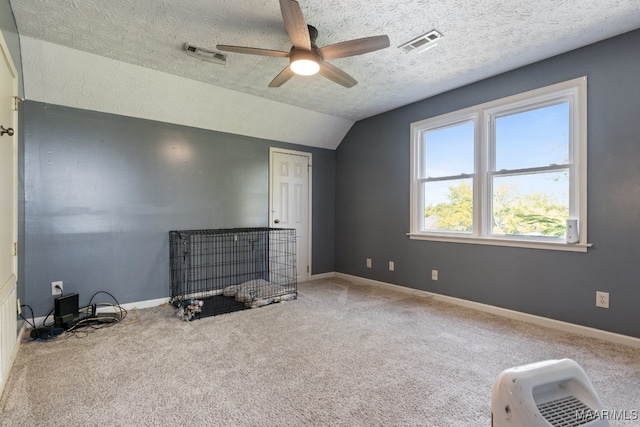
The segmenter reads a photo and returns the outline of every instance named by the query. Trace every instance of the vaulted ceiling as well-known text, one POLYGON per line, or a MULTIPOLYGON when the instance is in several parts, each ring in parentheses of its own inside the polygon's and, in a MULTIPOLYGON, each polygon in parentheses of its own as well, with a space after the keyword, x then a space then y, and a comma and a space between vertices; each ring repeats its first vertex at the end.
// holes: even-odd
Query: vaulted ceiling
POLYGON ((238 45, 288 51, 291 43, 284 26, 278 0, 12 0, 12 6, 20 35, 83 51, 313 111, 355 121, 467 84, 632 30, 640 27, 640 2, 636 0, 392 0, 298 0, 307 22, 319 30, 318 45, 323 46, 347 40, 382 34, 388 35, 391 47, 357 56, 329 61, 355 78, 359 84, 348 89, 317 75, 309 77, 296 76, 279 88, 269 88, 268 84, 288 63, 286 58, 227 53, 226 64, 222 65, 187 56, 183 50, 183 42, 214 50, 218 44, 238 45), (434 29, 444 35, 435 47, 420 53, 405 53, 399 46, 434 29))

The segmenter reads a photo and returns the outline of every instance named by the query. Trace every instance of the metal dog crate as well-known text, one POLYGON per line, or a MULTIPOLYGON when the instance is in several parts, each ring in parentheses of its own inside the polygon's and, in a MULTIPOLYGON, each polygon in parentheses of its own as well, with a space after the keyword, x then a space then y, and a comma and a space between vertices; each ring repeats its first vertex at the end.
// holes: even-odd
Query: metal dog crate
POLYGON ((294 229, 257 228, 221 229, 170 231, 171 301, 178 309, 179 316, 186 320, 230 312, 297 298, 296 257, 296 234, 294 229))

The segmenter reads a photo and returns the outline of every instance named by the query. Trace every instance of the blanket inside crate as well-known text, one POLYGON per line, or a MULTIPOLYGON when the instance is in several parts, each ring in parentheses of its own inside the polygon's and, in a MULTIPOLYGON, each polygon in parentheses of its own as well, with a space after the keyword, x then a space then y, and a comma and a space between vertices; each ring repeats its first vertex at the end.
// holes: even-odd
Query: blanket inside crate
POLYGON ((262 306, 277 302, 293 300, 297 298, 297 293, 291 287, 267 281, 263 279, 255 279, 239 284, 226 287, 223 291, 223 295, 229 297, 234 297, 236 301, 244 303, 246 307, 253 308, 262 306))

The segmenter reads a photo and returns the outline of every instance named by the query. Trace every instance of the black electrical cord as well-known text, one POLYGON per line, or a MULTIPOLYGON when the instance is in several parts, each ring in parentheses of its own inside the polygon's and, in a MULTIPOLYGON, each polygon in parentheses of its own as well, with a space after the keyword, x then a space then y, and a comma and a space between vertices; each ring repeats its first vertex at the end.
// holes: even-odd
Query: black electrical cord
POLYGON ((95 307, 93 315, 82 319, 66 331, 67 333, 76 334, 81 330, 86 333, 90 332, 83 328, 88 327, 95 330, 112 326, 122 321, 127 315, 127 310, 122 307, 114 296, 108 292, 104 291, 97 291, 91 298, 86 308, 95 307), (104 321, 105 318, 97 315, 97 306, 106 306, 104 305, 112 307, 116 310, 116 317, 112 318, 112 321, 104 321), (102 293, 106 294, 112 298, 115 304, 109 303, 93 303, 95 297, 102 293))
POLYGON ((87 305, 91 306, 91 304, 94 298, 101 293, 104 293, 108 295, 113 299, 117 306, 120 306, 117 300, 113 295, 106 291, 97 291, 90 299, 89 304, 87 305))
MULTIPOLYGON (((47 336, 41 336, 41 330, 36 325, 33 308, 27 304, 23 304, 19 307, 23 308, 24 307, 29 308, 31 315, 31 322, 20 313, 20 317, 35 331, 36 334, 37 335, 30 340, 33 341, 39 339, 46 340, 51 338, 47 333, 47 336)), ((42 326, 47 327, 51 327, 46 325, 46 319, 50 316, 53 311, 53 308, 45 318, 43 322, 42 326)))
MULTIPOLYGON (((86 308, 95 307, 93 315, 83 318, 64 332, 79 338, 78 334, 78 329, 82 328, 85 333, 91 332, 81 327, 87 326, 95 330, 111 326, 124 320, 128 313, 119 303, 113 295, 106 291, 97 291, 91 298, 86 308), (113 318, 113 321, 101 322, 101 318, 97 315, 96 311, 98 306, 106 306, 114 307, 117 316, 113 318), (107 303, 99 303, 93 304, 93 299, 101 293, 105 294, 112 298, 115 304, 107 303)), ((53 338, 50 336, 41 336, 42 331, 36 327, 34 312, 31 306, 24 304, 20 307, 28 307, 31 313, 31 322, 20 313, 20 317, 32 328, 36 331, 36 336, 32 340, 42 339, 43 340, 53 338)), ((55 308, 52 308, 45 317, 42 323, 42 327, 51 328, 55 326, 55 319, 51 324, 47 325, 47 320, 53 313, 55 308)))
POLYGON ((35 329, 35 322, 34 313, 32 307, 26 304, 23 304, 19 307, 21 307, 21 309, 25 307, 29 308, 31 312, 31 316, 32 322, 29 322, 29 320, 23 316, 22 311, 19 316, 33 328, 35 329))
POLYGON ((118 309, 121 317, 120 316, 119 321, 121 321, 125 319, 127 315, 127 310, 122 307, 117 300, 113 295, 106 291, 97 291, 91 298, 88 305, 91 306, 94 298, 101 293, 107 294, 108 295, 112 298, 115 303, 116 304, 112 306, 118 309))
POLYGON ((53 313, 55 309, 56 308, 52 308, 48 314, 45 317, 42 323, 42 326, 49 327, 54 327, 55 325, 55 319, 52 321, 54 322, 48 325, 46 324, 47 320, 53 313))

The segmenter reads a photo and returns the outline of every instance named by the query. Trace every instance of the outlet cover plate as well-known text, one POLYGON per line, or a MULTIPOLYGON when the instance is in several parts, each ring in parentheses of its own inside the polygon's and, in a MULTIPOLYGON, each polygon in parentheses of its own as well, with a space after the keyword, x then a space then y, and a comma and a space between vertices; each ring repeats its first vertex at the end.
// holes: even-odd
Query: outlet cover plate
POLYGON ((597 291, 596 294, 596 307, 599 307, 608 309, 609 307, 609 293, 607 292, 597 291))
POLYGON ((56 282, 51 282, 51 291, 53 296, 63 295, 63 281, 54 281, 56 282), (60 288, 59 290, 57 287, 58 285, 60 288))

